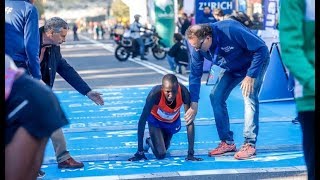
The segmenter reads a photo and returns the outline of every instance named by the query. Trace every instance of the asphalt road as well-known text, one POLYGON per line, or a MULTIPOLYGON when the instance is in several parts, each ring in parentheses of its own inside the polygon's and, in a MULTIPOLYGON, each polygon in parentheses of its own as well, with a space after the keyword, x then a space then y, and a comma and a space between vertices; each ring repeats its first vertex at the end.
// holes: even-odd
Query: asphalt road
MULTIPOLYGON (((131 59, 122 63, 116 59, 114 55, 114 50, 116 46, 112 40, 94 40, 84 35, 80 35, 80 41, 72 41, 72 34, 68 36, 67 41, 61 47, 63 57, 66 58, 68 62, 93 89, 99 89, 111 87, 131 87, 160 84, 164 74, 171 73, 166 59, 162 60, 156 60, 149 52, 148 61, 133 60, 131 59)), ((54 90, 70 90, 74 89, 58 75, 54 85, 54 90)), ((178 75, 178 80, 183 83, 187 83, 188 75, 182 75, 178 75)), ((202 78, 205 80, 206 76, 202 78)))
MULTIPOLYGON (((115 45, 112 40, 95 40, 91 38, 86 34, 80 35, 80 41, 72 41, 72 32, 67 38, 67 42, 61 46, 63 57, 67 59, 68 63, 73 66, 83 79, 88 83, 91 88, 96 90, 119 87, 123 88, 130 87, 152 86, 156 84, 160 84, 164 74, 170 73, 169 66, 166 60, 157 60, 150 55, 147 56, 148 61, 142 61, 129 59, 127 62, 119 62, 114 56, 115 45)), ((304 171, 294 171, 290 171, 264 172, 248 173, 207 175, 203 174, 190 176, 154 177, 148 179, 186 179, 190 180, 201 179, 220 179, 224 180, 231 179, 307 179, 304 171)), ((57 76, 53 90, 74 90, 69 84, 58 75, 57 76)), ((180 82, 187 84, 188 82, 188 74, 184 75, 177 75, 180 82)), ((206 79, 206 75, 205 74, 201 79, 204 83, 206 79)), ((266 44, 271 44, 269 40, 266 44)))

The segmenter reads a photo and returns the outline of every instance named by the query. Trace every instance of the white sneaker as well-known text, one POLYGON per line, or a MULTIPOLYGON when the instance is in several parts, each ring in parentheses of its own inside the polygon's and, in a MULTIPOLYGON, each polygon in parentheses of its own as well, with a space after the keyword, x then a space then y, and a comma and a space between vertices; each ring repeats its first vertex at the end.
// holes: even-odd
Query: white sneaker
POLYGON ((186 67, 185 66, 181 66, 181 74, 186 74, 186 67))
POLYGON ((175 73, 179 73, 179 66, 177 64, 175 71, 175 73))

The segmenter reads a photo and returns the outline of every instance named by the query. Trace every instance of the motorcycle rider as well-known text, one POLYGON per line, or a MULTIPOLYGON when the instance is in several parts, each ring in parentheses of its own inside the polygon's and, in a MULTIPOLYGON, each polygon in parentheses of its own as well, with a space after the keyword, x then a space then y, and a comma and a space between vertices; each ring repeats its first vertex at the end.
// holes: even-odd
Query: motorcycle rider
POLYGON ((141 16, 137 14, 133 16, 135 20, 130 26, 131 36, 133 39, 134 51, 132 57, 133 58, 135 58, 139 51, 141 58, 141 60, 146 60, 148 59, 144 57, 144 43, 142 37, 141 39, 140 31, 141 33, 140 29, 143 28, 141 23, 139 21, 141 16), (138 52, 138 48, 139 46, 139 50, 138 52))

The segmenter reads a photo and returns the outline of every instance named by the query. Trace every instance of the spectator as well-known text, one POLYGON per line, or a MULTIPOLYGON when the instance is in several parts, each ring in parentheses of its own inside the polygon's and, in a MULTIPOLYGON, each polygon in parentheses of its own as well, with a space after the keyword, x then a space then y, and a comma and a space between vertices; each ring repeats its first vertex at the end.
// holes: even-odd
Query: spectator
POLYGON ((315 129, 314 125, 315 121, 315 0, 281 0, 280 20, 279 27, 280 37, 281 53, 283 62, 290 72, 295 78, 295 88, 294 90, 296 105, 298 112, 298 116, 301 126, 303 138, 303 151, 308 174, 308 180, 315 180, 315 129))
POLYGON ((38 12, 34 4, 35 0, 18 0, 14 1, 6 0, 5 3, 5 53, 9 55, 14 61, 17 66, 26 69, 26 72, 36 79, 41 79, 41 75, 39 61, 39 47, 38 16, 38 12))
POLYGON ((208 6, 204 6, 203 14, 202 17, 199 18, 199 20, 197 20, 197 24, 212 23, 216 22, 217 20, 212 16, 210 7, 208 6))
POLYGON ((188 52, 187 48, 183 42, 183 37, 181 34, 177 33, 175 33, 173 38, 175 44, 169 49, 167 59, 170 66, 171 70, 178 73, 185 74, 189 63, 188 52))
POLYGON ((5 174, 5 180, 16 180, 20 179, 31 180, 36 179, 41 166, 46 145, 49 137, 56 129, 60 128, 68 123, 57 99, 53 92, 47 87, 25 74, 23 69, 17 69, 14 63, 9 56, 5 55, 5 60, 5 113, 5 174))
POLYGON ((218 134, 221 142, 217 148, 209 152, 209 155, 213 156, 236 151, 236 145, 234 144, 233 133, 230 129, 229 117, 226 102, 232 90, 240 83, 244 100, 245 107, 244 111, 244 143, 240 150, 233 156, 237 159, 245 159, 252 158, 256 153, 256 144, 259 127, 259 104, 258 95, 263 79, 264 74, 268 65, 270 57, 268 48, 263 41, 252 33, 237 21, 231 20, 225 20, 215 23, 203 24, 190 26, 186 33, 190 45, 191 63, 191 71, 189 77, 189 85, 191 100, 191 106, 185 114, 185 119, 188 121, 194 119, 197 112, 201 81, 201 77, 203 73, 203 64, 204 58, 212 61, 214 65, 220 67, 220 71, 216 72, 217 81, 213 87, 210 96, 211 105, 213 110, 218 134))
POLYGON ((247 27, 250 28, 254 25, 253 24, 250 18, 246 13, 239 11, 233 11, 231 15, 227 17, 238 21, 247 27))
POLYGON ((225 15, 222 9, 220 8, 216 8, 213 10, 213 14, 214 18, 218 21, 220 21, 224 20, 224 15, 225 15))
MULTIPOLYGON (((147 159, 144 154, 144 150, 148 150, 149 148, 143 149, 143 144, 146 143, 146 147, 150 146, 154 155, 155 155, 157 159, 161 159, 165 158, 166 153, 170 145, 171 140, 174 134, 180 131, 181 127, 180 110, 181 106, 184 105, 185 112, 189 108, 190 100, 189 92, 185 86, 179 83, 176 76, 172 74, 168 74, 163 77, 162 81, 162 85, 158 85, 152 88, 146 100, 146 102, 139 120, 138 127, 138 150, 132 158, 128 159, 130 161, 137 161, 143 159, 147 159), (146 121, 148 121, 149 132, 149 136, 144 141, 144 133, 145 129, 146 121)), ((194 125, 193 120, 189 121, 186 121, 188 142, 188 153, 186 160, 196 161, 200 161, 203 159, 194 157, 194 125)))
POLYGON ((77 35, 78 27, 76 23, 74 23, 73 27, 73 31, 74 41, 79 41, 78 34, 77 35))
POLYGON ((105 29, 101 23, 99 26, 101 34, 101 39, 104 40, 105 29))
POLYGON ((96 23, 95 26, 96 38, 97 40, 100 39, 100 32, 101 34, 100 28, 100 24, 98 23, 96 23))
MULTIPOLYGON (((9 55, 13 59, 16 66, 20 67, 25 69, 27 74, 31 75, 32 77, 40 80, 41 78, 40 66, 39 57, 39 34, 38 29, 39 25, 38 16, 38 12, 35 6, 34 7, 35 0, 22 0, 12 1, 6 0, 5 3, 6 8, 5 9, 5 53, 9 55)), ((40 170, 39 173, 39 177, 43 176, 44 172, 40 170)))
POLYGON ((191 24, 186 13, 183 13, 182 16, 182 21, 180 34, 181 33, 184 37, 185 33, 185 32, 187 29, 191 24))
POLYGON ((112 34, 114 36, 123 35, 123 34, 125 30, 125 28, 121 21, 121 19, 119 19, 112 29, 111 35, 112 34))
MULTIPOLYGON (((81 94, 86 96, 98 105, 103 105, 104 103, 100 93, 93 91, 74 69, 68 63, 62 56, 60 50, 60 44, 64 43, 69 28, 67 23, 63 19, 56 17, 54 17, 47 20, 44 26, 39 29, 40 33, 41 45, 41 51, 40 58, 41 64, 42 80, 52 89, 55 80, 56 72, 69 83, 73 87, 81 94)), ((73 159, 70 154, 66 149, 66 142, 62 131, 63 130, 59 129, 53 133, 51 137, 55 151, 57 159, 58 164, 58 168, 80 168, 84 166, 83 162, 78 162, 73 159)))
POLYGON ((195 20, 194 13, 191 13, 189 17, 189 20, 192 26, 193 25, 195 24, 195 20))

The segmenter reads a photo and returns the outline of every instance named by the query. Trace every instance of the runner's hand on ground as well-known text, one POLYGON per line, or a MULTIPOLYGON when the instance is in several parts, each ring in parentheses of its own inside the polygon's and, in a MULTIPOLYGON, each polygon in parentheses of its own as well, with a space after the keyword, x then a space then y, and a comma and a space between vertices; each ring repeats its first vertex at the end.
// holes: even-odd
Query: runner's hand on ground
POLYGON ((142 152, 138 152, 134 154, 134 157, 129 158, 128 161, 138 161, 142 159, 147 160, 147 159, 143 151, 142 152))
POLYGON ((203 161, 203 159, 201 158, 194 157, 193 155, 189 155, 184 159, 187 161, 203 161))

